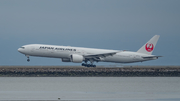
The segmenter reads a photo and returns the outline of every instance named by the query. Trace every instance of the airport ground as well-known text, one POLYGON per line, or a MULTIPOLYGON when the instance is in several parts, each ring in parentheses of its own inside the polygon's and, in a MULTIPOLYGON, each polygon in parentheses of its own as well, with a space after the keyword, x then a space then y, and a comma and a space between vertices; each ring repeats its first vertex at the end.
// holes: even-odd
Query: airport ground
POLYGON ((107 67, 99 66, 95 68, 92 67, 90 68, 79 66, 0 66, 0 77, 180 77, 180 66, 132 66, 114 67, 107 67))

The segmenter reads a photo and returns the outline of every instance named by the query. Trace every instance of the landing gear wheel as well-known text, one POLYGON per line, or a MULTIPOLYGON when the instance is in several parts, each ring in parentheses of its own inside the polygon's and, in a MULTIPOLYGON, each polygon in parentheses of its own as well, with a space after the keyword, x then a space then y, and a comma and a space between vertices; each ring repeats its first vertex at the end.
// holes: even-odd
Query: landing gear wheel
POLYGON ((89 64, 87 64, 87 67, 91 67, 91 65, 89 64))
POLYGON ((85 67, 96 67, 96 65, 94 65, 91 63, 92 64, 87 64, 87 62, 85 63, 80 64, 85 67))

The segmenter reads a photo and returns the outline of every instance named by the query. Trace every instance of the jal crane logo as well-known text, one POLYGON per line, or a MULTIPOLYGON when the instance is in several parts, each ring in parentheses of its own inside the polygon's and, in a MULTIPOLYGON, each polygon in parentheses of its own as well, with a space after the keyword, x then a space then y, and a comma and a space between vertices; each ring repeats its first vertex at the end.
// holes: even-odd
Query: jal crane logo
POLYGON ((151 43, 147 43, 145 46, 146 51, 150 52, 153 51, 154 47, 155 46, 151 43))

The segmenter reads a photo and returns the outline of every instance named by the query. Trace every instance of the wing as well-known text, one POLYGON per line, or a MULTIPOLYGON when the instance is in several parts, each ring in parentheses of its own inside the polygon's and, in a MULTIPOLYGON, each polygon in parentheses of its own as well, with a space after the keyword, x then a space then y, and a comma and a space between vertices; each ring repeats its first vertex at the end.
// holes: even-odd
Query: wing
POLYGON ((96 61, 100 61, 102 57, 103 58, 104 58, 108 56, 112 56, 116 54, 117 53, 119 52, 112 52, 110 53, 97 54, 85 55, 84 54, 84 58, 87 60, 91 60, 89 59, 96 61))

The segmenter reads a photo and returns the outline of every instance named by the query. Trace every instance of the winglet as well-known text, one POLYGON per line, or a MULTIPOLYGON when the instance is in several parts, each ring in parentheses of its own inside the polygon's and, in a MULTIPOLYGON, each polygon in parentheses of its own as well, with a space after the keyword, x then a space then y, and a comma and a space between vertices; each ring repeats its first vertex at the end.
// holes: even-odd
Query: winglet
POLYGON ((147 43, 140 48, 137 52, 140 53, 151 55, 153 51, 155 48, 157 42, 160 36, 158 35, 156 35, 150 39, 147 43))

